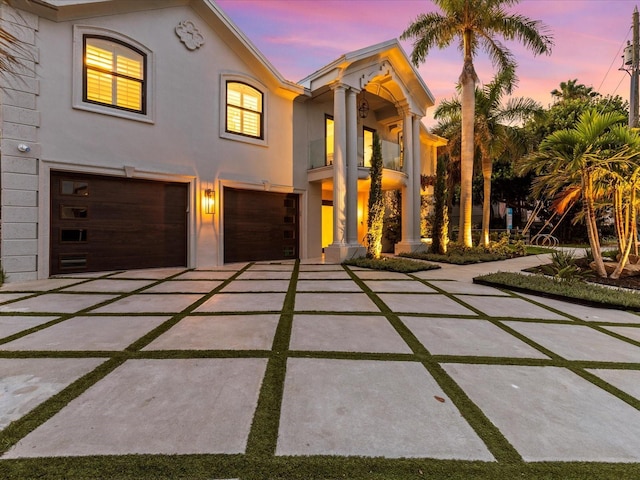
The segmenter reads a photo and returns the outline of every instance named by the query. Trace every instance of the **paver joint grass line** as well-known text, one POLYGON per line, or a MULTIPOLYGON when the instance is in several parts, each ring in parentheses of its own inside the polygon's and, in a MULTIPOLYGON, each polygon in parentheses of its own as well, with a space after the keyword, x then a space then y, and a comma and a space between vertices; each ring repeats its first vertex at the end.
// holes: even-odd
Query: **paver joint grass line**
POLYGON ((277 444, 278 433, 286 372, 286 365, 289 349, 292 328, 297 282, 300 269, 299 261, 295 262, 291 276, 288 290, 284 302, 283 307, 272 345, 272 355, 268 362, 250 432, 247 443, 246 454, 250 457, 270 457, 275 455, 277 444))

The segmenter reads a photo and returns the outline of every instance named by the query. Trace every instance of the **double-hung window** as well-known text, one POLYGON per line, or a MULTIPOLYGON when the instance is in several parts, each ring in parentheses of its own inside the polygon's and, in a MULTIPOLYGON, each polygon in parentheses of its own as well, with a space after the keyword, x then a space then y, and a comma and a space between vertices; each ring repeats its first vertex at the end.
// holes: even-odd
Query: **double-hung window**
POLYGON ((258 139, 263 139, 263 94, 258 90, 244 83, 233 81, 227 81, 226 86, 226 132, 241 135, 258 139))
POLYGON ((84 36, 83 100, 87 102, 144 114, 146 109, 145 94, 145 72, 146 56, 136 49, 110 38, 100 37, 84 36))

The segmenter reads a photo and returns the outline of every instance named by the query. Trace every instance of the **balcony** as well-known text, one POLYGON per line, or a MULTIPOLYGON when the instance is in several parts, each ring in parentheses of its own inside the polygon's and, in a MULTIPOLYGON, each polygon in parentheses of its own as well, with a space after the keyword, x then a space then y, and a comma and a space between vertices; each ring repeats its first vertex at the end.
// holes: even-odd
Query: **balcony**
MULTIPOLYGON (((325 147, 327 143, 325 138, 309 142, 309 170, 313 169, 322 168, 333 164, 333 154, 327 155, 325 147)), ((400 172, 404 171, 403 170, 402 152, 399 144, 383 140, 382 143, 382 150, 383 164, 384 168, 400 172)), ((359 138, 358 155, 358 165, 362 168, 370 168, 369 161, 365 166, 363 158, 362 138, 359 138)))

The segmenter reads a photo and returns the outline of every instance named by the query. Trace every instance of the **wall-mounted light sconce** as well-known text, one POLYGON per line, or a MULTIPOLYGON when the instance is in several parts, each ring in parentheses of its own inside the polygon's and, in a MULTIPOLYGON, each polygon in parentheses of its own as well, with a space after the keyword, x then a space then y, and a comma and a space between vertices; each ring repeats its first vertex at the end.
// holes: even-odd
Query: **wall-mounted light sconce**
POLYGON ((21 152, 25 153, 30 152, 31 149, 29 145, 21 143, 17 147, 17 149, 21 152))
POLYGON ((213 189, 206 189, 203 193, 204 210, 206 214, 213 214, 215 209, 215 193, 213 189))
POLYGON ((366 99, 366 90, 362 90, 362 97, 358 104, 358 108, 359 116, 362 120, 368 116, 369 109, 370 109, 368 101, 366 99))

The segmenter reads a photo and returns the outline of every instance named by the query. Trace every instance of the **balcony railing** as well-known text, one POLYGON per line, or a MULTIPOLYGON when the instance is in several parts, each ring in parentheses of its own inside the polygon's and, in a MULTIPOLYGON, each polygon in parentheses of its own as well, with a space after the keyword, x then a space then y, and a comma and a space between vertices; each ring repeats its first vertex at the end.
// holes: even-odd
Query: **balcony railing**
MULTIPOLYGON (((333 154, 326 155, 326 139, 318 139, 309 143, 309 169, 313 169, 328 166, 333 164, 333 154)), ((381 143, 381 147, 384 168, 390 169, 398 171, 403 171, 403 165, 402 152, 399 144, 383 140, 381 143)), ((361 144, 358 148, 358 158, 359 166, 369 168, 369 162, 365 165, 363 161, 363 152, 361 144)))

